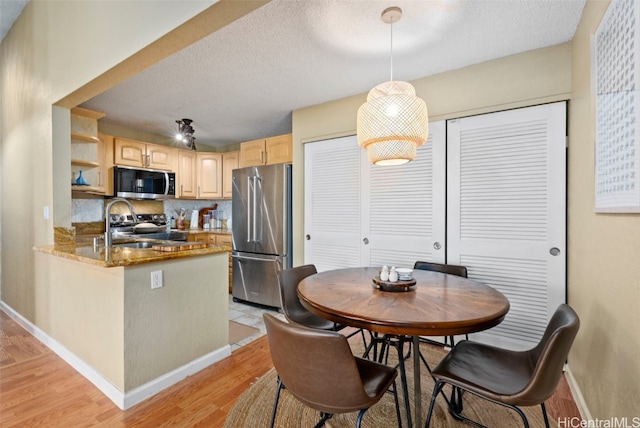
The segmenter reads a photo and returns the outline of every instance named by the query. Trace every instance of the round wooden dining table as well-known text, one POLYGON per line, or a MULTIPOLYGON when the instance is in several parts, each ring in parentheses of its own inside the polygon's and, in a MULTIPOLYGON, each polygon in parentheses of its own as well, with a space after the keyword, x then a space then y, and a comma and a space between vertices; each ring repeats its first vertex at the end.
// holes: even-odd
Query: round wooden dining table
MULTIPOLYGON (((305 278, 298 284, 298 293, 301 303, 311 312, 326 319, 342 324, 384 334, 411 336, 415 350, 419 350, 419 336, 448 336, 478 332, 495 326, 503 320, 509 309, 509 301, 502 293, 480 282, 457 276, 415 269, 412 274, 417 283, 406 291, 383 291, 374 284, 373 278, 378 276, 379 268, 364 267, 324 271, 305 278)), ((421 412, 420 363, 419 352, 413 352, 414 382, 415 393, 414 414, 415 426, 421 427, 421 412)), ((400 357, 401 370, 404 364, 400 357)), ((407 418, 411 427, 411 417, 407 418)), ((405 382, 405 401, 407 395, 405 382)))

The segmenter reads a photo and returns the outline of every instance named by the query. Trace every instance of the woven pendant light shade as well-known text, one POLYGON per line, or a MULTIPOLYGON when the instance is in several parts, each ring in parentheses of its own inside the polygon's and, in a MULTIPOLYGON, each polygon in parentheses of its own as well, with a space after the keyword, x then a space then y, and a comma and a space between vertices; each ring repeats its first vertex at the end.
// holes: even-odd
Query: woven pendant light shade
POLYGON ((367 151, 369 162, 380 165, 396 165, 405 163, 413 159, 416 153, 416 148, 424 143, 428 136, 428 114, 425 102, 416 96, 414 87, 407 82, 399 81, 388 81, 373 88, 368 94, 367 101, 359 108, 357 118, 357 136, 359 145, 367 151))

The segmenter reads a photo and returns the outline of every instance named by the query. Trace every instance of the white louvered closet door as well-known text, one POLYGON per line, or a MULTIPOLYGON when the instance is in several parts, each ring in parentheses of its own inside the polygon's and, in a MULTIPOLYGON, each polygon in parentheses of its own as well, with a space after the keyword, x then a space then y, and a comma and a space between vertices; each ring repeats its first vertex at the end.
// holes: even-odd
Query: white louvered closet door
POLYGON ((305 263, 314 263, 319 271, 349 267, 391 265, 412 267, 416 260, 445 262, 445 122, 430 123, 429 140, 419 148, 416 158, 407 164, 396 166, 375 166, 368 162, 366 152, 358 146, 356 135, 305 144, 305 263))
POLYGON ((361 207, 361 151, 355 136, 350 136, 304 144, 305 203, 304 226, 305 232, 304 259, 306 264, 314 264, 319 272, 332 269, 361 266, 361 223, 360 219, 361 207))
POLYGON ((516 349, 527 348, 537 343, 543 333, 548 320, 559 304, 565 301, 566 240, 566 150, 566 106, 564 102, 458 119, 448 122, 448 169, 447 173, 448 239, 447 262, 467 266, 470 278, 478 280, 501 291, 510 300, 510 310, 502 324, 485 332, 472 335, 474 339, 516 349))
POLYGON ((445 121, 429 123, 429 136, 427 142, 418 148, 416 158, 407 164, 395 166, 370 165, 368 179, 363 182, 363 206, 362 223, 364 238, 369 242, 363 246, 364 257, 369 261, 369 266, 383 266, 412 267, 417 260, 445 263, 445 240, 445 121))

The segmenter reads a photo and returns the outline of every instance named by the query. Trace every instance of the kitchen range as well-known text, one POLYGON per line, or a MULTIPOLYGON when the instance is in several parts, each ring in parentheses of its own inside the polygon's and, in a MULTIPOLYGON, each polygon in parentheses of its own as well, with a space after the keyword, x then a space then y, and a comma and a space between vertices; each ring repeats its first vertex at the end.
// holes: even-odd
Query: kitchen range
POLYGON ((113 239, 138 237, 142 238, 163 240, 180 241, 187 241, 188 231, 183 231, 169 230, 166 216, 163 212, 159 214, 136 214, 136 221, 133 221, 133 214, 109 214, 109 228, 113 239))

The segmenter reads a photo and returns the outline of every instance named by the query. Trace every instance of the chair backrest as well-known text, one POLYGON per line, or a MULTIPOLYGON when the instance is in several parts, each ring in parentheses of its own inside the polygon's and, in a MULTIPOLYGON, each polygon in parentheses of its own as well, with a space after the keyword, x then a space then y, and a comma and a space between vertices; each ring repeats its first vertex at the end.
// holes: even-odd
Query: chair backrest
POLYGON ((557 309, 548 324, 544 334, 537 346, 527 352, 532 368, 531 378, 526 387, 514 397, 519 405, 537 405, 550 397, 554 392, 562 374, 563 367, 580 325, 579 317, 571 307, 562 303, 557 309))
POLYGON ((282 309, 287 319, 294 322, 302 321, 300 316, 308 313, 307 309, 303 307, 299 300, 297 293, 297 287, 300 281, 305 278, 318 272, 313 264, 309 264, 280 271, 278 275, 279 277, 279 287, 282 309))
POLYGON ((414 269, 418 269, 443 273, 455 275, 467 278, 467 267, 459 265, 444 264, 428 262, 420 261, 416 261, 414 265, 414 269))
POLYGON ((284 322, 265 312, 263 316, 266 328, 271 356, 275 368, 286 389, 299 400, 311 408, 328 413, 344 413, 368 407, 372 404, 371 399, 365 392, 355 359, 345 336, 337 332, 313 329, 296 324, 284 322))

